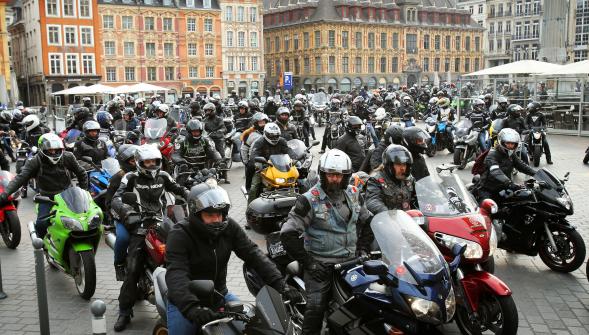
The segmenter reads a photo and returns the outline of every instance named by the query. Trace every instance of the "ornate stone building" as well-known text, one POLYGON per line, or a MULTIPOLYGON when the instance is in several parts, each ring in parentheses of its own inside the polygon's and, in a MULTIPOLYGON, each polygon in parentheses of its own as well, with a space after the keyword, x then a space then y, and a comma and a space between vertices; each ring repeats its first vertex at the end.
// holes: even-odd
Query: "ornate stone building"
POLYGON ((263 22, 262 17, 263 4, 261 0, 222 0, 220 3, 223 14, 221 19, 223 36, 223 83, 227 94, 234 90, 242 97, 249 97, 254 90, 262 91, 265 74, 263 63, 264 55, 262 45, 263 22))
POLYGON ((482 37, 483 28, 473 21, 468 10, 455 9, 455 1, 412 0, 380 1, 325 0, 313 1, 266 0, 264 18, 264 42, 268 86, 275 87, 280 83, 280 73, 293 72, 294 89, 323 87, 348 91, 353 88, 366 86, 370 88, 392 85, 432 84, 449 80, 456 81, 458 75, 478 70, 483 67, 482 37))
POLYGON ((192 0, 98 0, 98 7, 100 15, 100 38, 102 67, 101 71, 104 83, 116 85, 144 82, 173 89, 167 93, 167 101, 172 101, 181 95, 198 93, 203 94, 221 93, 223 83, 221 77, 222 66, 221 55, 221 11, 217 0, 196 1, 192 0))

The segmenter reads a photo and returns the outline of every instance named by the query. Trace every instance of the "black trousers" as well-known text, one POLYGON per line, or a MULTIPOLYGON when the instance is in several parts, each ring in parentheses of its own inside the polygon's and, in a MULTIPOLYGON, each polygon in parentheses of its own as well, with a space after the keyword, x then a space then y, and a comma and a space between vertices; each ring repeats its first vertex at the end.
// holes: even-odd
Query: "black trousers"
POLYGON ((306 297, 307 301, 303 324, 303 335, 319 335, 321 331, 324 315, 328 307, 329 301, 331 298, 333 272, 333 268, 331 266, 332 271, 321 280, 317 280, 311 276, 310 271, 306 268, 304 275, 304 279, 307 297, 306 297))
POLYGON ((5 154, 1 151, 0 152, 0 168, 3 170, 8 171, 10 170, 9 165, 9 163, 7 159, 6 158, 5 154))
POLYGON ((249 191, 252 183, 252 180, 254 176, 256 171, 255 168, 255 164, 251 163, 252 164, 247 164, 245 170, 246 183, 245 186, 247 191, 249 191))
POLYGON ((141 235, 131 234, 128 250, 127 261, 126 278, 121 287, 119 297, 119 311, 120 315, 131 315, 134 304, 137 299, 138 289, 137 285, 141 276, 143 273, 144 264, 146 255, 144 250, 145 242, 145 236, 141 235))

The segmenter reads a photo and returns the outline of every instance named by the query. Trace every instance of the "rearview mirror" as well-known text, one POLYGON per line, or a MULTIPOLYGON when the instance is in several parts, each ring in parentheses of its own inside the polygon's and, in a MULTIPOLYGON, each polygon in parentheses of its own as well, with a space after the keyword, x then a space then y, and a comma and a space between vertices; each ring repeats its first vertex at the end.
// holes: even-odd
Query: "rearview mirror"
POLYGON ((268 164, 268 161, 263 157, 255 157, 254 160, 256 163, 264 164, 268 164))
POLYGON ((563 181, 566 182, 570 179, 569 178, 570 172, 567 172, 564 176, 564 177, 563 181))
POLYGON ((383 262, 379 260, 368 260, 363 263, 363 271, 368 275, 385 276, 388 272, 388 266, 383 262))
POLYGON ((43 203, 54 204, 55 202, 53 200, 46 196, 36 195, 33 200, 36 203, 43 203))
POLYGON ((132 192, 124 192, 122 196, 122 201, 124 204, 131 205, 135 205, 137 202, 137 194, 136 194, 132 192))
POLYGON ((320 144, 320 141, 318 140, 313 140, 311 143, 310 147, 311 145, 311 147, 316 146, 320 144))

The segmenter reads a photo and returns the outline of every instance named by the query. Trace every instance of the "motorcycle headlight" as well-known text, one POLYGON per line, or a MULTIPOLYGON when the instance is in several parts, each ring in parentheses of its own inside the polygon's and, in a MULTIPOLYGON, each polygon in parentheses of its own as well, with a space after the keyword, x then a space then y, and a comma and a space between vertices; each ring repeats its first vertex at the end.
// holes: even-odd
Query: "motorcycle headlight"
POLYGON ((491 234, 489 243, 490 249, 489 253, 489 257, 492 257, 496 249, 497 249, 498 241, 497 233, 493 225, 491 225, 491 234))
POLYGON ((412 310, 418 320, 430 323, 436 324, 441 323, 442 318, 442 314, 439 305, 435 302, 411 296, 407 296, 406 299, 412 310))
POLYGON ((456 302, 455 295, 453 289, 451 285, 450 290, 448 296, 445 301, 446 313, 446 322, 448 322, 454 315, 456 308, 456 302))
POLYGON ((570 198, 566 193, 559 197, 555 199, 568 210, 570 210, 572 207, 572 203, 570 198))
POLYGON ((436 233, 435 237, 441 244, 450 249, 456 244, 466 244, 467 248, 463 256, 467 259, 475 259, 483 257, 483 251, 481 245, 473 241, 468 240, 464 239, 454 236, 441 233, 436 233))
POLYGON ((89 225, 89 229, 93 229, 98 227, 101 223, 102 221, 99 215, 97 214, 91 219, 89 225))
POLYGON ((63 217, 60 217, 62 223, 65 228, 71 231, 82 231, 84 230, 80 222, 74 219, 67 217, 61 216, 63 217))
POLYGON ((287 181, 283 178, 276 178, 275 181, 276 183, 281 184, 286 182, 287 181))

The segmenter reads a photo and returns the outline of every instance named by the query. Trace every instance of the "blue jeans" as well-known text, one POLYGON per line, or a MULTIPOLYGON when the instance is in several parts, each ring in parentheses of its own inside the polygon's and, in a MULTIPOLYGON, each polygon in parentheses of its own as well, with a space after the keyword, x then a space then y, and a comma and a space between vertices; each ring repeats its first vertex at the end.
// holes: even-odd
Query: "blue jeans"
POLYGON ((375 146, 379 144, 380 141, 371 123, 366 123, 366 129, 368 133, 372 138, 373 142, 375 146))
POLYGON ((114 249, 114 263, 115 265, 124 263, 126 257, 129 244, 130 235, 126 228, 120 221, 114 220, 115 225, 116 229, 116 237, 114 249))
MULTIPOLYGON (((184 317, 184 315, 179 311, 177 307, 170 302, 168 302, 167 311, 167 315, 168 333, 172 335, 191 335, 195 334, 199 330, 202 325, 196 325, 191 321, 184 317)), ((230 292, 225 295, 225 302, 234 301, 239 301, 238 297, 230 292)))
POLYGON ((481 149, 481 151, 485 151, 489 148, 489 144, 487 140, 486 142, 485 135, 486 137, 486 132, 483 131, 479 133, 478 138, 478 142, 481 149))
MULTIPOLYGON (((47 232, 47 228, 49 227, 50 223, 49 219, 39 220, 39 217, 45 216, 49 214, 54 204, 46 203, 39 203, 37 210, 37 219, 35 223, 35 227, 36 233, 39 238, 43 239, 47 232)), ((49 197, 52 199, 54 197, 49 197)))

